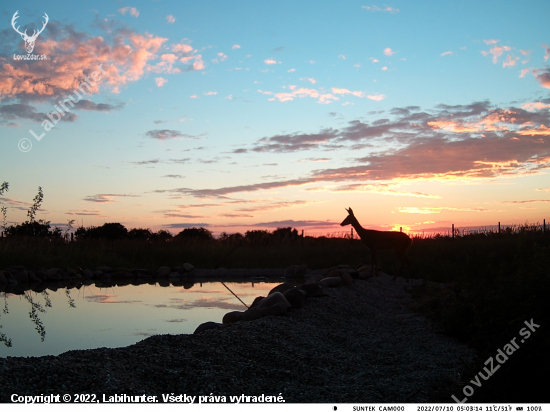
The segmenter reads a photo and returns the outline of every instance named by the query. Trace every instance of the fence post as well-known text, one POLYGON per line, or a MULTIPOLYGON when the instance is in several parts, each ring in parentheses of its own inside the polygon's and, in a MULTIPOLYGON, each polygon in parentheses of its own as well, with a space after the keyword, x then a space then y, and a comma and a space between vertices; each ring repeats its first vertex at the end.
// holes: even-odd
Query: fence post
POLYGON ((501 232, 501 226, 499 221, 498 223, 498 234, 502 233, 501 232))
POLYGON ((454 224, 452 224, 452 237, 454 240, 455 229, 454 228, 454 224))
POLYGON ((545 219, 543 219, 543 234, 545 234, 546 230, 546 226, 545 219))
POLYGON ((402 232, 402 227, 400 227, 400 232, 402 232))

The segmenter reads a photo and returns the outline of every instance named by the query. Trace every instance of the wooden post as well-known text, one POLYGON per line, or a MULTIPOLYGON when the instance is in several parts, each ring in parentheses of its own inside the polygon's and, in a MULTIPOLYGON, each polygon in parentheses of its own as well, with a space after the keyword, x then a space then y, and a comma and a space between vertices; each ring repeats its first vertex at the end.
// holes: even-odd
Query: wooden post
POLYGON ((543 219, 543 233, 547 232, 546 231, 546 226, 545 219, 543 219))
POLYGON ((400 227, 400 232, 402 232, 402 227, 400 227))
POLYGON ((454 228, 454 224, 452 224, 452 237, 454 240, 455 229, 454 228))
POLYGON ((498 234, 502 233, 501 232, 501 226, 499 221, 498 223, 498 234))

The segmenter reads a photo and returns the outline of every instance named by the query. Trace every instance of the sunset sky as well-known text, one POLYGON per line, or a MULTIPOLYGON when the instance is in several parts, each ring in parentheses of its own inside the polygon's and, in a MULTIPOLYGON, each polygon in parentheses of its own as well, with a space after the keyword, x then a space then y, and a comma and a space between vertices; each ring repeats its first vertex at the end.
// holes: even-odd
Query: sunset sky
POLYGON ((205 227, 216 234, 291 226, 315 236, 345 230, 338 225, 348 215, 343 208, 351 206, 363 227, 382 230, 428 231, 485 225, 535 223, 550 218, 550 3, 546 1, 427 1, 378 3, 350 0, 328 1, 85 1, 2 1, 0 18, 0 182, 9 181, 9 191, 0 196, 0 206, 7 206, 7 224, 22 223, 40 185, 44 192, 44 202, 36 217, 63 227, 71 218, 86 226, 118 221, 129 228, 167 229, 175 234, 187 227, 205 227), (31 54, 47 57, 43 60, 19 60, 27 54, 25 42, 11 25, 16 12, 15 28, 30 35, 49 19, 31 54), (59 103, 71 96, 76 104, 64 111, 59 103), (91 85, 82 87, 87 75, 91 85))

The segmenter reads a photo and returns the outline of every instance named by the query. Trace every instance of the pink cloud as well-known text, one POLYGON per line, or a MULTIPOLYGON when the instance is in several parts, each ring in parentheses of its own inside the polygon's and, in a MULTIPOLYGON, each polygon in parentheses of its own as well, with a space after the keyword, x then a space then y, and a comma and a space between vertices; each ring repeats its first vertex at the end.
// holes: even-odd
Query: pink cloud
POLYGON ((519 59, 519 57, 511 56, 512 55, 507 55, 507 57, 505 61, 503 63, 503 67, 510 67, 515 66, 517 62, 519 59))
POLYGON ((168 82, 168 80, 161 77, 157 77, 159 78, 155 78, 155 81, 158 87, 162 87, 164 84, 168 82))
POLYGON ((380 101, 386 98, 387 97, 383 94, 378 94, 380 95, 367 95, 367 98, 371 100, 378 101, 380 101))
POLYGON ((549 59, 550 55, 550 46, 547 44, 543 43, 541 44, 544 49, 545 49, 545 53, 544 60, 547 61, 549 59))
MULTIPOLYGON (((121 86, 139 80, 148 72, 161 73, 179 73, 185 70, 198 70, 204 67, 201 57, 188 45, 172 45, 173 53, 157 54, 169 39, 147 33, 142 34, 124 30, 113 31, 111 43, 101 36, 93 37, 86 33, 79 33, 60 27, 56 40, 48 37, 38 44, 35 49, 37 53, 56 57, 53 59, 38 61, 0 61, 0 98, 13 97, 34 99, 67 95, 80 86, 83 80, 101 65, 106 73, 102 76, 101 84, 110 88, 112 92, 118 93, 121 86), (192 61, 194 66, 186 68, 177 67, 176 63, 190 64, 192 61)), ((89 94, 99 93, 99 83, 93 83, 89 94)))
POLYGON ((521 78, 525 77, 525 75, 532 69, 528 68, 525 68, 521 70, 520 75, 519 77, 521 78))
POLYGON ((504 51, 509 51, 512 49, 508 46, 496 46, 487 51, 481 51, 481 52, 484 56, 488 56, 490 54, 494 55, 493 56, 493 63, 496 64, 498 60, 498 58, 502 55, 504 51))
POLYGON ((484 40, 484 43, 488 45, 493 44, 499 43, 497 42, 500 40, 484 40))
POLYGON ((532 70, 532 72, 536 79, 541 85, 542 87, 550 89, 550 69, 547 68, 546 70, 538 69, 532 70))
POLYGON ((387 6, 383 9, 375 5, 371 6, 361 6, 361 8, 374 12, 389 12, 393 14, 399 12, 399 9, 394 8, 387 6))
POLYGON ((236 44, 235 43, 232 47, 232 49, 239 49, 242 47, 240 45, 236 44))
POLYGON ((279 63, 279 64, 282 62, 277 62, 276 60, 272 59, 267 59, 263 61, 265 62, 264 63, 268 65, 274 65, 279 63))
POLYGON ((396 53, 398 53, 394 51, 390 48, 386 48, 385 50, 384 48, 384 54, 387 56, 391 56, 396 53))
POLYGON ((120 13, 124 15, 129 12, 129 14, 137 18, 139 16, 139 12, 136 8, 127 6, 118 10, 120 13))
POLYGON ((357 97, 363 97, 363 92, 359 91, 350 91, 346 89, 332 88, 332 93, 341 95, 350 94, 351 94, 357 97))
POLYGON ((550 108, 550 104, 546 104, 541 102, 531 102, 523 105, 522 108, 523 108, 530 111, 541 110, 545 109, 550 108))
POLYGON ((294 84, 288 87, 292 92, 288 93, 288 92, 275 93, 267 91, 258 90, 259 93, 275 96, 267 100, 273 101, 278 100, 282 102, 291 101, 297 98, 311 97, 312 98, 318 99, 318 103, 325 104, 331 103, 334 100, 339 100, 339 98, 329 93, 322 93, 314 89, 302 88, 298 88, 294 84))
POLYGON ((174 16, 172 15, 168 15, 167 14, 166 19, 169 24, 173 24, 176 20, 174 16))
POLYGON ((448 51, 443 53, 439 56, 451 55, 454 53, 450 51, 448 51))
POLYGON ((308 81, 313 84, 317 83, 315 82, 317 81, 313 78, 300 78, 300 80, 304 81, 308 81))

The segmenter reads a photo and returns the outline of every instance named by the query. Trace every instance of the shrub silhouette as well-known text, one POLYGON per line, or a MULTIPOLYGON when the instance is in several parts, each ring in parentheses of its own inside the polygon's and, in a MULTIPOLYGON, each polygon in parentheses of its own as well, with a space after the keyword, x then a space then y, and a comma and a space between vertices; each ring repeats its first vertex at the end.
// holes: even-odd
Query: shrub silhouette
POLYGON ((93 227, 87 228, 81 227, 76 230, 75 235, 77 239, 103 239, 114 240, 123 239, 128 237, 128 231, 122 224, 118 223, 106 223, 100 227, 93 227))
POLYGON ((204 228, 200 227, 201 228, 187 228, 183 230, 179 233, 172 239, 175 241, 210 241, 214 239, 212 232, 204 228))

